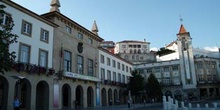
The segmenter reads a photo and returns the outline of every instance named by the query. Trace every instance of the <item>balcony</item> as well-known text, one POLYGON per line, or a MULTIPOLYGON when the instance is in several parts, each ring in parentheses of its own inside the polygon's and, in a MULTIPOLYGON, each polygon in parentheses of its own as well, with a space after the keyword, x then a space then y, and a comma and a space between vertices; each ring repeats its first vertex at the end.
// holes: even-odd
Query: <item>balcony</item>
POLYGON ((64 78, 65 77, 78 79, 90 81, 96 82, 100 82, 102 81, 98 78, 93 76, 89 76, 81 74, 74 73, 72 72, 67 72, 67 71, 63 73, 64 78))

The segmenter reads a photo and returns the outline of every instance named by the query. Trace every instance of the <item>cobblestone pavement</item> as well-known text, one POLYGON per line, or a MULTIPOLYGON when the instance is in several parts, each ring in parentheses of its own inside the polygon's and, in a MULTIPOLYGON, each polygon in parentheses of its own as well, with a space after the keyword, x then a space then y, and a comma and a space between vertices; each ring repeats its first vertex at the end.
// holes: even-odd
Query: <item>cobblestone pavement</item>
POLYGON ((163 108, 162 103, 147 103, 147 105, 146 103, 144 107, 144 104, 132 104, 130 108, 129 109, 127 105, 115 105, 113 106, 99 107, 83 108, 71 109, 61 109, 64 110, 163 110, 163 108))

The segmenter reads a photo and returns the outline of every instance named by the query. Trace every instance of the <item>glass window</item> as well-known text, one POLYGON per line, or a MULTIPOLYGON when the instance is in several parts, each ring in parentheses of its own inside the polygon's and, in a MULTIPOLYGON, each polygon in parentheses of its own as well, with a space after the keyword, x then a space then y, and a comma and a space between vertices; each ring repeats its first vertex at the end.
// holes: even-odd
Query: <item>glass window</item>
POLYGON ((125 67, 124 68, 124 64, 122 64, 122 71, 124 71, 125 67))
POLYGON ((66 32, 70 34, 72 33, 72 31, 71 27, 67 26, 66 27, 66 32))
POLYGON ((20 46, 20 50, 19 53, 20 51, 19 56, 19 61, 25 63, 29 63, 30 55, 30 46, 25 45, 21 44, 20 46))
POLYGON ((126 66, 126 72, 128 72, 128 66, 126 66))
POLYGON ((93 40, 90 38, 89 37, 88 42, 89 44, 93 44, 93 40))
POLYGON ((120 63, 119 62, 117 63, 118 69, 120 69, 120 63))
POLYGON ((169 67, 164 67, 164 72, 169 72, 169 67))
POLYGON ((123 75, 122 78, 122 83, 125 83, 125 75, 123 75))
POLYGON ((43 50, 39 50, 39 66, 43 67, 47 67, 48 59, 48 52, 43 50))
POLYGON ((9 14, 3 13, 1 15, 1 19, 0 23, 3 25, 8 25, 11 21, 11 16, 9 14))
POLYGON ((110 58, 107 58, 107 65, 110 66, 110 58))
POLYGON ((116 66, 116 64, 115 60, 112 60, 112 65, 115 69, 116 66))
POLYGON ((105 64, 104 63, 104 55, 101 55, 100 59, 101 63, 105 64))
POLYGON ((24 34, 30 36, 31 36, 32 30, 32 24, 28 22, 23 20, 22 23, 22 32, 21 30, 22 34, 24 34))
POLYGON ((174 66, 172 67, 173 71, 178 71, 178 66, 174 66))
POLYGON ((77 66, 78 74, 83 74, 83 57, 79 55, 77 57, 77 66))
POLYGON ((88 75, 93 76, 93 60, 89 59, 88 60, 88 75))
POLYGON ((82 40, 83 38, 83 34, 82 33, 78 33, 78 38, 82 40))
POLYGON ((121 75, 122 74, 118 73, 118 82, 121 82, 121 75))
POLYGON ((40 40, 44 42, 48 43, 49 37, 49 31, 42 29, 41 28, 41 33, 40 40))
POLYGON ((113 81, 116 81, 116 72, 113 72, 113 81))
POLYGON ((67 51, 64 51, 64 71, 68 71, 71 72, 71 52, 67 51))
POLYGON ((103 68, 101 68, 101 79, 103 83, 105 79, 105 69, 103 68))
POLYGON ((110 80, 111 80, 111 71, 109 70, 107 70, 107 79, 110 80))

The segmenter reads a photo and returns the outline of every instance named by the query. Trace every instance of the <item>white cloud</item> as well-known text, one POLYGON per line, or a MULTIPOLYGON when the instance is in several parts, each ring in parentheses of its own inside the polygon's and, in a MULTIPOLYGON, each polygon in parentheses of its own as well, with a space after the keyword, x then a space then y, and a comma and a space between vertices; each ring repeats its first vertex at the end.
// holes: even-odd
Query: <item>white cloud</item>
POLYGON ((212 51, 219 51, 217 46, 213 46, 215 47, 204 47, 205 50, 212 51))
POLYGON ((152 47, 154 48, 150 48, 150 51, 156 51, 160 50, 156 47, 152 47))

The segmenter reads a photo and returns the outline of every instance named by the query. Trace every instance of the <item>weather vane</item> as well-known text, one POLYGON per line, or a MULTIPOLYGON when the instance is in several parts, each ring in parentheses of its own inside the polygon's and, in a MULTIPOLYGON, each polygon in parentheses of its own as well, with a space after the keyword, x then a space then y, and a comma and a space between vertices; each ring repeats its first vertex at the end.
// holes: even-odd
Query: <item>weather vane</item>
POLYGON ((181 25, 183 21, 183 17, 182 19, 181 15, 180 16, 179 14, 181 25))

